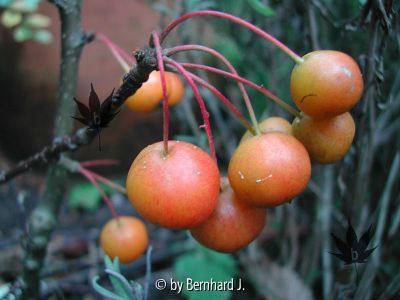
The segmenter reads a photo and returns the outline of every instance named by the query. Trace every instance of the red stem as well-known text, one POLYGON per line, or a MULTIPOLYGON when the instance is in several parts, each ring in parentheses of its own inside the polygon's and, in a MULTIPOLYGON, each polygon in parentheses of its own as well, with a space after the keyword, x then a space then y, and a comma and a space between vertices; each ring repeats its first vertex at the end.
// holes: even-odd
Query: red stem
POLYGON ((216 155, 211 128, 209 120, 209 114, 205 106, 204 102, 198 89, 191 76, 181 64, 168 57, 164 57, 164 61, 168 64, 177 69, 177 71, 183 75, 193 90, 194 94, 199 106, 204 122, 204 126, 207 136, 210 148, 211 155, 216 162, 216 155))
POLYGON ((84 168, 80 168, 79 172, 89 180, 97 189, 101 195, 103 199, 114 218, 118 219, 119 216, 112 204, 112 203, 104 191, 97 182, 94 177, 92 172, 84 168))
POLYGON ((127 193, 125 188, 106 178, 96 173, 92 172, 91 172, 94 178, 113 188, 122 193, 125 194, 127 193))
MULTIPOLYGON (((217 51, 211 48, 205 46, 199 45, 183 45, 175 47, 168 50, 166 55, 168 56, 182 51, 186 51, 195 50, 205 52, 210 54, 222 61, 225 64, 232 74, 238 75, 237 71, 227 58, 217 51)), ((260 131, 256 117, 251 102, 244 86, 242 82, 237 82, 237 83, 242 94, 243 98, 251 119, 256 134, 259 135, 260 131)), ((251 132, 253 133, 254 131, 252 128, 251 132)))
POLYGON ((134 63, 134 59, 124 50, 111 40, 104 34, 100 32, 97 32, 96 35, 96 39, 101 42, 111 49, 115 50, 126 62, 131 65, 134 63))
POLYGON ((288 112, 297 117, 299 117, 300 113, 292 107, 282 100, 276 96, 267 89, 254 83, 251 81, 237 75, 232 74, 228 72, 215 68, 199 64, 185 63, 181 63, 181 67, 188 68, 199 69, 219 74, 233 79, 244 83, 252 87, 258 91, 262 93, 274 101, 279 105, 287 110, 288 112))
POLYGON ((196 81, 202 85, 209 90, 231 110, 233 114, 235 114, 238 118, 243 124, 252 134, 256 134, 256 133, 253 127, 228 99, 216 88, 212 85, 206 81, 201 78, 190 72, 187 73, 196 81))
POLYGON ((158 68, 160 72, 163 97, 163 139, 165 156, 168 155, 168 148, 169 126, 169 118, 168 99, 166 79, 165 74, 163 56, 158 34, 154 30, 152 33, 152 38, 156 51, 157 56, 158 68))
POLYGON ((160 35, 161 44, 166 37, 175 27, 181 23, 186 20, 194 17, 205 16, 212 16, 226 19, 243 26, 249 29, 255 33, 259 35, 268 41, 275 45, 292 58, 297 64, 301 64, 303 61, 303 59, 293 51, 281 42, 271 35, 261 29, 246 21, 238 17, 222 12, 210 10, 205 10, 188 13, 183 15, 174 21, 164 29, 160 35))
POLYGON ((81 166, 86 168, 90 167, 101 166, 118 165, 119 163, 119 161, 117 160, 109 159, 105 159, 103 160, 93 160, 80 162, 80 164, 81 166))

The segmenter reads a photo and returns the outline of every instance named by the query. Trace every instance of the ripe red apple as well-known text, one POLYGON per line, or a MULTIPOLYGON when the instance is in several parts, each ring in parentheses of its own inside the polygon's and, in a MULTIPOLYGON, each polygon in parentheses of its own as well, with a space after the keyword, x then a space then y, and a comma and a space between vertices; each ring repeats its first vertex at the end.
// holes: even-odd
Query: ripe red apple
POLYGON ((216 206, 219 193, 219 172, 215 161, 205 152, 198 147, 189 143, 176 141, 168 141, 169 153, 165 156, 162 142, 155 143, 141 151, 132 164, 127 177, 126 184, 128 197, 133 205, 144 218, 151 222, 168 228, 181 229, 191 228, 200 224, 212 213, 216 206))

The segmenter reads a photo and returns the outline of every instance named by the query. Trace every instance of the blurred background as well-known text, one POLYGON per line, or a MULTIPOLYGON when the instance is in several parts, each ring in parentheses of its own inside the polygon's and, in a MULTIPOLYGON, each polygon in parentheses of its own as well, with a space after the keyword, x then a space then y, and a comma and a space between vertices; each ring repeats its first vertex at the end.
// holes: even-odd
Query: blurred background
MULTIPOLYGON (((232 255, 220 254, 199 246, 187 233, 162 229, 148 223, 153 251, 153 267, 152 280, 174 278, 182 280, 187 277, 223 279, 241 278, 246 289, 241 292, 177 293, 168 289, 159 292, 151 284, 149 299, 400 299, 399 257, 400 193, 400 125, 399 2, 387 0, 308 0, 304 1, 282 0, 186 0, 120 0, 111 2, 104 0, 82 1, 82 27, 89 32, 102 32, 127 52, 146 45, 153 29, 161 30, 172 20, 187 12, 203 9, 215 9, 233 14, 251 22, 275 36, 300 55, 319 49, 331 49, 346 52, 358 62, 364 75, 365 89, 363 99, 351 112, 356 122, 356 137, 349 152, 342 161, 328 166, 313 164, 312 180, 304 193, 289 204, 269 210, 268 220, 260 237, 247 248, 232 255), (337 252, 331 236, 332 232, 344 239, 349 218, 359 237, 371 224, 374 235, 369 247, 379 246, 365 264, 346 266, 328 252, 337 252)), ((46 1, 16 1, 28 6, 19 15, 7 8, 12 1, 0 1, 1 22, 0 35, 0 171, 12 168, 16 163, 51 143, 58 80, 60 53, 60 23, 56 8, 46 1)), ((51 241, 45 275, 44 297, 50 299, 102 299, 91 287, 90 280, 95 274, 105 275, 97 239, 101 227, 111 216, 94 187, 78 175, 71 175, 66 183, 67 191, 58 227, 51 241)), ((294 63, 278 49, 246 29, 224 20, 207 17, 188 21, 165 40, 165 47, 183 44, 203 44, 218 50, 228 58, 241 76, 266 87, 290 104, 289 79, 294 63)), ((73 158, 80 161, 92 159, 117 159, 120 165, 95 169, 101 174, 123 185, 132 160, 145 146, 162 139, 162 106, 150 113, 136 113, 124 108, 108 128, 102 132, 102 152, 98 151, 96 142, 74 153, 73 158)), ((0 187, 0 283, 13 281, 21 272, 21 240, 29 213, 40 199, 44 188, 46 167, 42 166, 26 173, 0 187)), ((101 100, 105 98, 117 87, 124 72, 104 44, 94 41, 83 48, 76 97, 83 102, 87 100, 92 82, 101 100)), ((227 164, 245 129, 219 101, 206 90, 201 90, 210 113, 221 174, 226 174, 227 164)), ((191 90, 186 88, 184 101, 171 109, 171 138, 189 141, 207 150, 207 141, 203 130, 199 129, 201 117, 191 90)), ((291 122, 293 118, 257 91, 247 89, 259 120, 274 115, 282 116, 291 122)), ((239 90, 232 80, 200 72, 200 76, 212 83, 247 116, 239 90)), ((145 257, 122 267, 122 274, 131 280, 144 281, 145 257)), ((195 62, 223 68, 214 58, 194 51, 176 57, 181 62, 195 62)), ((136 215, 125 196, 110 189, 109 194, 118 211, 136 215)))

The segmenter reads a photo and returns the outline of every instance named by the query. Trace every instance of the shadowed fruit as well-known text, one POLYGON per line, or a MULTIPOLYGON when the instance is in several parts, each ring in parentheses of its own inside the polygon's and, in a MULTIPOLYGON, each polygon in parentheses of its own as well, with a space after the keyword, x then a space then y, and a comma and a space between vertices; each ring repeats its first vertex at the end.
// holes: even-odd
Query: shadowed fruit
POLYGON ((270 207, 279 205, 290 200, 302 192, 305 188, 309 181, 311 173, 311 165, 309 156, 306 149, 297 139, 290 135, 278 132, 272 132, 253 137, 239 144, 230 161, 228 169, 228 177, 233 190, 239 199, 253 205, 270 207))
POLYGON ((351 57, 344 53, 338 51, 324 50, 307 53, 303 58, 304 62, 295 66, 292 72, 290 85, 291 93, 293 99, 298 108, 306 114, 316 118, 326 118, 341 114, 351 109, 357 103, 361 96, 363 91, 363 81, 361 72, 356 62, 351 57))
POLYGON ((127 98, 124 104, 130 109, 136 112, 149 112, 155 109, 162 99, 162 92, 160 72, 158 71, 152 71, 149 76, 149 79, 144 83, 142 85, 134 94, 127 98))
POLYGON ((184 85, 180 77, 176 74, 172 72, 166 72, 167 85, 168 101, 168 106, 171 107, 177 104, 182 101, 184 95, 185 89, 184 85))
POLYGON ((100 239, 100 245, 104 252, 111 258, 118 257, 120 262, 127 263, 135 260, 143 254, 147 248, 148 244, 148 235, 147 230, 143 222, 135 217, 125 216, 120 216, 122 217, 112 219, 105 224, 101 232, 100 239))
MULTIPOLYGON (((159 71, 154 71, 150 73, 149 78, 136 92, 136 93, 129 97, 127 99, 124 103, 127 107, 134 111, 139 112, 149 112, 153 111, 162 100, 163 98, 161 80, 161 76, 159 71)), ((168 106, 170 107, 175 105, 179 103, 183 98, 185 89, 184 90, 184 85, 180 77, 175 73, 166 71, 165 74, 168 99, 168 106)))
MULTIPOLYGON (((288 134, 291 134, 292 129, 292 125, 285 119, 280 117, 269 117, 259 123, 259 125, 261 133, 264 133, 276 131, 288 134)), ((247 130, 244 134, 241 140, 241 142, 254 136, 247 130)))
POLYGON ((214 250, 221 252, 235 252, 246 246, 254 240, 261 232, 264 227, 266 218, 266 209, 257 207, 250 206, 244 202, 240 201, 235 195, 226 178, 221 178, 221 192, 219 196, 217 206, 209 218, 208 218, 201 224, 195 228, 191 229, 191 233, 194 238, 203 245, 214 250))
POLYGON ((347 112, 335 117, 320 120, 311 118, 311 117, 303 114, 301 118, 296 118, 293 122, 293 134, 306 148, 312 160, 325 164, 333 163, 343 158, 351 146, 355 133, 355 123, 350 113, 347 112))
POLYGON ((168 141, 169 153, 165 156, 162 142, 152 144, 141 151, 132 164, 127 177, 126 184, 128 197, 133 205, 144 218, 155 224, 169 228, 182 229, 191 228, 200 224, 210 215, 216 206, 219 193, 219 172, 215 161, 205 152, 196 146, 189 143, 176 141, 168 141))

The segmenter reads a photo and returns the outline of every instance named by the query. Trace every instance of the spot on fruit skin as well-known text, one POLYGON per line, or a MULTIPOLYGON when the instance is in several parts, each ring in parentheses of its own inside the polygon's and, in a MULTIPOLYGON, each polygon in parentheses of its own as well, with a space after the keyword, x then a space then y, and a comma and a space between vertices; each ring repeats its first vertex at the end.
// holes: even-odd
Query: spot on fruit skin
POLYGON ((306 98, 309 97, 315 97, 318 95, 314 94, 308 94, 303 97, 302 98, 300 102, 303 103, 306 98))
POLYGON ((269 174, 269 175, 263 178, 258 179, 257 178, 256 183, 259 183, 266 180, 270 178, 272 178, 272 174, 269 174))
POLYGON ((244 180, 245 178, 241 171, 239 169, 238 174, 241 180, 244 180))
POLYGON ((355 86, 355 82, 353 74, 347 67, 343 67, 342 65, 341 69, 343 73, 347 76, 352 79, 352 84, 350 89, 349 94, 352 94, 354 92, 355 86))

